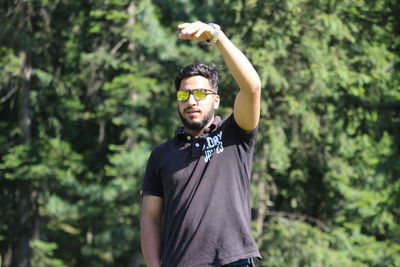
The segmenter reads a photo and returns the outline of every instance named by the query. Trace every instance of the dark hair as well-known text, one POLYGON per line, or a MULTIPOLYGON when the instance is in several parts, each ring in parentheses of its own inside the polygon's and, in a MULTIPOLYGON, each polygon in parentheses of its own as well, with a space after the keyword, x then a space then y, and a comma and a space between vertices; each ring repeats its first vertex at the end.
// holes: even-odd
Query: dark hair
POLYGON ((186 66, 179 71, 175 79, 175 90, 179 90, 181 82, 183 79, 188 78, 194 76, 202 76, 208 79, 210 85, 217 93, 218 91, 218 81, 219 83, 218 76, 217 67, 213 64, 208 65, 206 64, 192 64, 186 66))

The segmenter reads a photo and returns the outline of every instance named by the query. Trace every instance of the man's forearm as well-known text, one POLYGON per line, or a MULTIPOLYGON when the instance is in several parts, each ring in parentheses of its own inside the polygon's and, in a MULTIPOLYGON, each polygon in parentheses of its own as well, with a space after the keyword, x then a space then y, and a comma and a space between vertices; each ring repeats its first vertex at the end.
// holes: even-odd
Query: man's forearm
POLYGON ((146 261, 148 267, 161 267, 161 222, 154 220, 150 218, 142 217, 141 220, 141 241, 142 251, 146 261))
POLYGON ((244 54, 229 40, 223 32, 220 32, 219 38, 216 44, 220 51, 228 68, 238 85, 240 89, 250 93, 258 93, 261 87, 261 82, 259 77, 256 71, 253 66, 244 54))

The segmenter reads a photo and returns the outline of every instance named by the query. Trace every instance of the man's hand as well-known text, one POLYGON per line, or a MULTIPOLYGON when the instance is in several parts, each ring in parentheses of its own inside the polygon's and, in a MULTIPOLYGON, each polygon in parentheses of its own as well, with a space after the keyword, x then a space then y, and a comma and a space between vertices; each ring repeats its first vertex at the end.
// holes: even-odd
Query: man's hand
POLYGON ((212 39, 214 35, 214 31, 215 31, 213 27, 205 23, 198 21, 191 23, 185 23, 178 25, 178 28, 179 32, 178 37, 181 39, 186 39, 198 41, 202 42, 203 41, 212 39))

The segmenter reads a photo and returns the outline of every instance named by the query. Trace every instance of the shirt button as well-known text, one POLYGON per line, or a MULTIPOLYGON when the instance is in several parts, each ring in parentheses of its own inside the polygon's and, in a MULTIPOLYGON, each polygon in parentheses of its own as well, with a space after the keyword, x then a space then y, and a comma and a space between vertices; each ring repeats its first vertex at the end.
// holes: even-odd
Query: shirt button
POLYGON ((189 140, 191 140, 191 136, 187 136, 187 140, 191 141, 189 140))
POLYGON ((200 146, 199 143, 195 143, 195 147, 199 148, 198 147, 200 146))

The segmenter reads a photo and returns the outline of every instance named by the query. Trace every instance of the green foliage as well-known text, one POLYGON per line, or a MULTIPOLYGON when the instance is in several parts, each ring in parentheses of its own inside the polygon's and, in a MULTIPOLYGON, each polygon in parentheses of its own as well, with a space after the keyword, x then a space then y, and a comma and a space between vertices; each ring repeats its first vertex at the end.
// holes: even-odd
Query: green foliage
POLYGON ((222 106, 218 112, 225 116, 231 112, 237 87, 215 48, 176 39, 176 27, 180 22, 200 20, 220 23, 224 31, 255 65, 263 84, 260 132, 253 164, 253 229, 263 257, 261 266, 400 266, 400 158, 399 153, 400 115, 400 65, 399 4, 393 0, 364 1, 289 0, 281 1, 214 1, 111 0, 86 2, 66 1, 28 1, 2 1, 0 39, 0 256, 3 266, 18 265, 19 243, 31 249, 31 266, 144 266, 139 240, 140 190, 147 157, 154 146, 170 138, 179 122, 176 113, 173 80, 178 68, 194 62, 216 63, 220 68, 222 106), (28 102, 23 101, 24 92, 28 92, 28 102))
POLYGON ((326 232, 316 227, 311 226, 298 219, 281 216, 276 218, 272 218, 266 227, 269 229, 263 237, 265 246, 263 250, 267 252, 265 258, 262 262, 261 266, 397 266, 400 260, 399 253, 400 245, 389 242, 378 242, 375 238, 366 236, 355 230, 350 236, 344 229, 339 228, 331 232, 326 232))
POLYGON ((31 242, 31 246, 33 251, 33 256, 32 254, 31 262, 32 266, 39 267, 48 267, 52 266, 56 267, 57 266, 62 267, 67 266, 61 260, 53 258, 54 254, 54 250, 58 247, 56 243, 50 243, 39 240, 36 240, 31 242))
POLYGON ((348 251, 352 249, 350 245, 342 250, 338 249, 333 249, 331 244, 334 240, 334 236, 329 235, 320 230, 305 223, 297 220, 292 221, 282 217, 283 218, 272 219, 268 226, 268 230, 263 238, 265 246, 262 250, 267 252, 265 259, 262 263, 262 266, 367 266, 360 262, 352 261, 348 256, 348 251))

